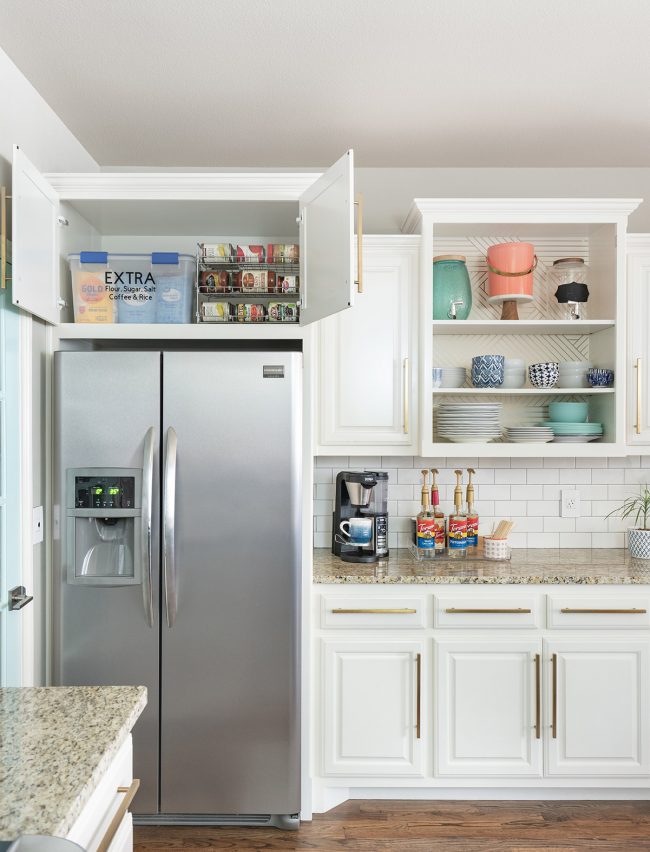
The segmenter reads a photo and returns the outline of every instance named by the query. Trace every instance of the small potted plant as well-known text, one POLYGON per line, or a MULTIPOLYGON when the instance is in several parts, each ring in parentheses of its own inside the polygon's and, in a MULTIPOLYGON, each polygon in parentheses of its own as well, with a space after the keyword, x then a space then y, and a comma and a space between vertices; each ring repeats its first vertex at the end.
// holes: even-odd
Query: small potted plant
POLYGON ((641 488, 639 495, 628 497, 621 506, 609 513, 606 518, 615 515, 620 515, 624 519, 634 516, 636 526, 628 528, 628 545, 631 556, 635 558, 650 559, 650 528, 649 524, 650 508, 650 493, 647 483, 641 488))

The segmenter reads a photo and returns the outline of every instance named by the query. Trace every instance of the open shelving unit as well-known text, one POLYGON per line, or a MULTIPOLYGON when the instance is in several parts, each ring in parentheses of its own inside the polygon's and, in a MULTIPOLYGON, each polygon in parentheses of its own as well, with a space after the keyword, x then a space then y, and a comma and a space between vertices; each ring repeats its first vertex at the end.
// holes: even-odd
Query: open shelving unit
POLYGON ((549 456, 624 455, 625 372, 624 329, 625 319, 624 252, 627 218, 638 202, 618 199, 415 199, 403 230, 421 234, 420 343, 420 399, 432 402, 421 406, 420 447, 422 456, 529 456, 541 452, 549 456), (549 400, 589 401, 589 420, 604 423, 603 439, 588 443, 518 444, 501 441, 467 443, 444 440, 436 434, 436 409, 442 401, 472 402, 499 401, 502 405, 501 426, 506 427, 546 421, 549 400), (472 356, 496 353, 524 360, 526 366, 541 361, 589 361, 592 365, 615 370, 615 385, 610 388, 533 388, 527 380, 524 388, 432 388, 431 367, 465 366, 470 384, 472 356), (520 320, 500 320, 501 305, 488 302, 486 254, 489 244, 523 240, 534 244, 538 261, 534 276, 534 301, 519 305, 520 320), (440 253, 465 255, 472 289, 472 309, 468 320, 433 320, 432 258, 440 253), (589 267, 587 320, 568 320, 554 297, 554 287, 549 272, 555 259, 571 256, 583 257, 589 267))

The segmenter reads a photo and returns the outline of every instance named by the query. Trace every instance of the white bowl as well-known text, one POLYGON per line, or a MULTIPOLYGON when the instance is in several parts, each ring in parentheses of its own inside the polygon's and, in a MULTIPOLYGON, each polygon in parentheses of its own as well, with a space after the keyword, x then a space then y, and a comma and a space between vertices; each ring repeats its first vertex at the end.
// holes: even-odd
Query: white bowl
POLYGON ((518 388, 522 388, 525 384, 525 376, 522 372, 521 376, 510 376, 506 375, 502 384, 501 387, 506 388, 514 389, 518 388))
POLYGON ((590 362, 574 361, 569 361, 565 362, 559 362, 559 371, 568 370, 586 370, 590 368, 591 364, 590 362))

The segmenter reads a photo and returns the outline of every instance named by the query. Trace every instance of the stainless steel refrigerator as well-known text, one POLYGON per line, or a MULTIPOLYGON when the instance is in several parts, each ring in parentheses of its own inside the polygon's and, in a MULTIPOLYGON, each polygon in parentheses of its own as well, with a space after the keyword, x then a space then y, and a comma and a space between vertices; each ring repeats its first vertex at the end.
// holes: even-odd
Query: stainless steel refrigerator
POLYGON ((300 807, 300 679, 299 675, 301 462, 301 354, 287 351, 148 351, 68 351, 55 353, 54 682, 58 684, 143 684, 148 687, 149 703, 134 730, 134 767, 142 783, 133 810, 146 821, 164 822, 269 824, 295 828, 300 807))

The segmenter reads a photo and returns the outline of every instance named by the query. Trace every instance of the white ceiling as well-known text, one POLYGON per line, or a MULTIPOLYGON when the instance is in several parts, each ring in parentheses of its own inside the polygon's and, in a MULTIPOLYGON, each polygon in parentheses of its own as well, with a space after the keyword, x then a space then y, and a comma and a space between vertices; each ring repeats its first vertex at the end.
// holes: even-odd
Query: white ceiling
POLYGON ((650 166, 650 2, 646 0, 195 0, 3 0, 0 9, 0 45, 102 166, 323 167, 353 146, 359 166, 650 166))

